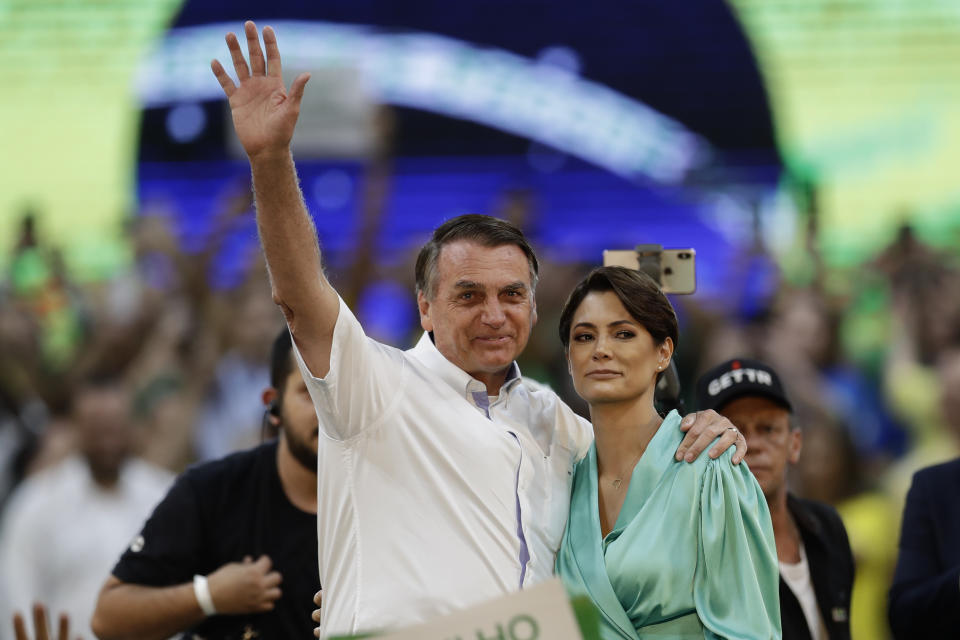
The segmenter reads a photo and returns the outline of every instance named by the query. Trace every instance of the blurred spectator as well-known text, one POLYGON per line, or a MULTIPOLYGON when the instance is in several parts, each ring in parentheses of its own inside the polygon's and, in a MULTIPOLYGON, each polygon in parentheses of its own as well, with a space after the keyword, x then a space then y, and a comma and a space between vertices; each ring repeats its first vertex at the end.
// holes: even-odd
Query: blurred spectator
POLYGON ((960 344, 942 346, 936 366, 923 366, 909 354, 910 349, 905 340, 894 342, 885 385, 888 396, 909 427, 912 446, 906 455, 896 462, 886 474, 885 487, 899 514, 902 510, 912 476, 919 469, 950 460, 960 455, 960 344))
POLYGON ((792 407, 776 372, 758 360, 736 359, 724 363, 706 372, 697 383, 698 409, 714 409, 738 427, 747 439, 748 448, 746 459, 766 498, 772 518, 780 569, 780 607, 784 640, 837 640, 850 638, 850 602, 854 579, 854 563, 845 528, 836 511, 827 504, 799 498, 787 491, 787 468, 799 461, 804 436, 791 416, 792 407))
POLYGON ((29 209, 22 218, 20 232, 13 251, 9 274, 9 295, 13 305, 29 312, 36 322, 39 353, 42 365, 52 370, 62 371, 70 365, 87 330, 83 296, 77 286, 69 277, 60 250, 43 244, 37 230, 37 213, 29 209))
POLYGON ((312 628, 310 617, 312 595, 319 589, 316 535, 318 421, 307 388, 295 364, 289 332, 284 328, 276 339, 271 354, 270 387, 257 394, 266 406, 263 421, 280 430, 279 440, 193 467, 182 475, 146 522, 135 544, 125 551, 101 591, 92 622, 99 638, 163 638, 186 631, 189 637, 219 638, 308 638, 312 628))
POLYGON ((873 260, 870 266, 887 276, 892 295, 892 312, 911 343, 912 358, 925 366, 934 363, 944 347, 960 338, 960 274, 957 270, 957 255, 935 251, 918 240, 909 224, 903 224, 894 242, 873 260))
POLYGON ((211 384, 203 400, 196 426, 196 450, 201 460, 221 457, 233 451, 255 445, 260 441, 261 412, 259 397, 261 390, 269 384, 269 346, 274 335, 283 324, 281 315, 278 311, 266 286, 248 286, 240 291, 233 307, 233 313, 226 337, 227 348, 216 364, 211 384))
POLYGON ((955 637, 960 629, 960 547, 956 544, 960 537, 960 500, 955 489, 960 485, 960 459, 921 470, 915 476, 907 498, 902 527, 896 571, 889 597, 889 618, 896 640, 955 637))
MULTIPOLYGON (((78 388, 73 408, 78 453, 25 481, 11 497, 0 527, 1 605, 8 614, 14 609, 26 610, 33 601, 42 601, 68 614, 81 634, 89 635, 89 622, 97 591, 119 549, 127 546, 144 518, 169 485, 170 475, 131 456, 133 430, 130 420, 128 395, 115 379, 90 379, 78 388)), ((9 638, 9 631, 4 624, 0 633, 9 638)))
MULTIPOLYGON (((37 602, 33 607, 32 613, 34 634, 32 636, 28 633, 22 612, 15 613, 12 620, 14 631, 15 640, 51 640, 55 639, 51 634, 45 606, 37 602)), ((58 617, 58 624, 56 640, 70 640, 70 624, 69 617, 63 612, 58 617)), ((82 640, 82 636, 76 636, 78 640, 82 640)))
POLYGON ((784 288, 773 310, 764 347, 764 354, 788 382, 798 418, 804 425, 825 422, 837 422, 849 429, 854 445, 867 462, 886 459, 894 442, 899 439, 899 427, 892 419, 876 388, 862 372, 848 362, 840 340, 841 313, 837 303, 815 289, 788 290, 784 288))
MULTIPOLYGON (((960 481, 960 460, 954 460, 916 472, 905 503, 896 572, 889 600, 890 621, 896 638, 931 637, 948 637, 960 627, 960 556, 955 540, 960 539, 960 504, 955 489, 960 481)), ((960 450, 960 347, 941 354, 937 369, 939 381, 938 388, 944 450, 940 454, 960 450)))
POLYGON ((797 493, 803 497, 833 505, 840 515, 846 529, 856 568, 850 611, 850 625, 852 637, 880 640, 890 637, 885 612, 886 594, 892 577, 896 554, 896 542, 891 534, 896 522, 896 516, 888 497, 877 489, 878 482, 864 474, 862 461, 847 430, 836 423, 825 422, 804 426, 804 453, 797 466, 797 493))

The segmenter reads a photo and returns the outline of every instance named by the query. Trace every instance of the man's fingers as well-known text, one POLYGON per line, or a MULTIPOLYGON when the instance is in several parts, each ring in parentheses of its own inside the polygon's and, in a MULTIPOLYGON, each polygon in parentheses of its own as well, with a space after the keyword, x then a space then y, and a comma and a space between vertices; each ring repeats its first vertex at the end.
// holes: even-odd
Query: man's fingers
POLYGON ((315 605, 319 607, 322 606, 322 597, 323 593, 322 589, 318 591, 317 591, 315 595, 313 600, 315 605))
POLYGON ((236 36, 233 32, 226 34, 225 38, 234 66, 238 78, 241 82, 250 77, 250 72, 236 36))
POLYGON ((681 422, 681 430, 687 432, 678 448, 674 457, 678 461, 685 459, 688 450, 696 440, 702 430, 702 425, 697 428, 693 428, 696 424, 699 413, 695 412, 686 416, 681 422))
POLYGON ((295 78, 290 88, 289 97, 295 105, 299 106, 303 96, 305 86, 310 77, 309 72, 303 72, 295 78))
POLYGON ((314 609, 311 614, 311 619, 315 622, 319 624, 322 619, 322 611, 319 609, 314 609))
POLYGON ((742 433, 738 431, 735 444, 736 444, 736 450, 731 459, 733 464, 739 464, 744 458, 748 449, 748 445, 745 438, 742 433))
POLYGON ((282 72, 281 59, 277 43, 276 35, 272 27, 266 26, 263 30, 263 40, 266 51, 267 72, 269 76, 278 77, 282 77, 282 72))
POLYGON ((282 595, 281 589, 277 587, 269 589, 264 592, 264 598, 272 603, 273 602, 280 599, 282 595))
POLYGON ((29 640, 27 633, 23 616, 19 611, 13 614, 13 623, 15 638, 15 640, 29 640))
POLYGON ((35 636, 35 640, 50 640, 47 621, 46 611, 43 605, 39 603, 35 603, 33 606, 33 616, 35 636))
POLYGON ((266 587, 274 587, 282 583, 282 575, 276 571, 272 571, 265 576, 262 584, 266 587))
POLYGON ((244 25, 252 75, 257 76, 262 76, 266 74, 266 65, 260 45, 259 36, 256 26, 252 21, 247 21, 244 25))
POLYGON ((727 428, 721 435, 715 446, 712 447, 708 455, 712 458, 716 458, 731 445, 735 444, 739 445, 738 441, 739 431, 733 428, 727 428))
POLYGON ((260 569, 266 574, 272 566, 272 563, 268 555, 262 555, 256 560, 255 565, 260 569))
POLYGON ((228 99, 236 89, 236 87, 233 81, 218 60, 213 60, 211 63, 211 68, 214 74, 228 99))
POLYGON ((69 619, 66 613, 60 613, 58 619, 58 640, 69 640, 69 619))
MULTIPOLYGON (((715 436, 711 434, 709 430, 703 430, 689 446, 684 453, 684 460, 687 462, 692 462, 714 441, 715 436)), ((716 458, 711 452, 711 457, 716 458)))
POLYGON ((319 640, 320 636, 320 629, 319 627, 315 627, 313 631, 314 636, 319 640))

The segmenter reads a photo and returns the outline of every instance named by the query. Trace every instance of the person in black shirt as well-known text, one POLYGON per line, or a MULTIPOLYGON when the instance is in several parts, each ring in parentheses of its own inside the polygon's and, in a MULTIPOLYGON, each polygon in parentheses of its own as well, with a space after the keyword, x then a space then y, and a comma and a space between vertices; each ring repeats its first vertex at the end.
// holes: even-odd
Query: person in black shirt
POLYGON ((293 361, 290 334, 285 329, 274 342, 271 367, 271 387, 264 392, 265 420, 279 428, 279 438, 248 450, 192 467, 182 474, 124 553, 100 593, 91 625, 100 640, 168 638, 182 632, 182 638, 237 640, 308 637, 312 635, 312 599, 319 586, 316 534, 318 420, 306 387, 293 361))
POLYGON ((802 433, 791 420, 791 405, 775 371, 763 363, 745 359, 736 359, 724 363, 704 374, 697 382, 698 409, 713 409, 727 418, 742 431, 748 442, 747 464, 763 490, 771 515, 780 567, 780 603, 783 640, 850 640, 849 615, 854 573, 854 561, 845 529, 839 516, 830 505, 799 498, 787 493, 786 468, 799 460, 802 443, 802 433))

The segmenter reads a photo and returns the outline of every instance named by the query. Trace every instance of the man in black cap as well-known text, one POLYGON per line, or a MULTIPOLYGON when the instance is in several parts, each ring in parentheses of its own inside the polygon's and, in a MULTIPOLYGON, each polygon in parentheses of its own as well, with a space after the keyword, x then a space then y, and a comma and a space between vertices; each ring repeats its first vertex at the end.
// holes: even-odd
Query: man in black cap
POLYGON ((727 418, 742 431, 748 442, 747 463, 764 492, 772 519, 780 568, 780 594, 783 640, 803 639, 818 640, 850 639, 849 612, 854 572, 853 559, 845 529, 836 511, 826 504, 801 499, 788 493, 786 483, 787 465, 798 463, 802 445, 802 433, 791 419, 792 408, 776 372, 762 362, 735 358, 707 372, 697 382, 698 409, 713 409, 727 418))

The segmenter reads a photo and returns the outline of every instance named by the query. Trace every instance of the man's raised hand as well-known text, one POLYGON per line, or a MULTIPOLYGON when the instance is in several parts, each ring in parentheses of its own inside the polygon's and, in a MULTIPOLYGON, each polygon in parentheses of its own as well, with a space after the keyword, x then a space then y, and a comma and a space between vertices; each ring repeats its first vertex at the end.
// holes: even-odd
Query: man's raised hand
POLYGON ((249 56, 249 67, 234 33, 226 34, 226 41, 240 85, 235 84, 218 60, 212 60, 211 68, 229 100, 233 121, 238 137, 248 156, 252 161, 256 156, 287 153, 297 120, 304 87, 309 78, 309 73, 302 73, 294 79, 288 93, 283 82, 280 55, 275 32, 268 26, 263 29, 263 41, 266 52, 266 60, 261 49, 259 36, 256 25, 251 21, 247 21, 244 26, 249 56))

